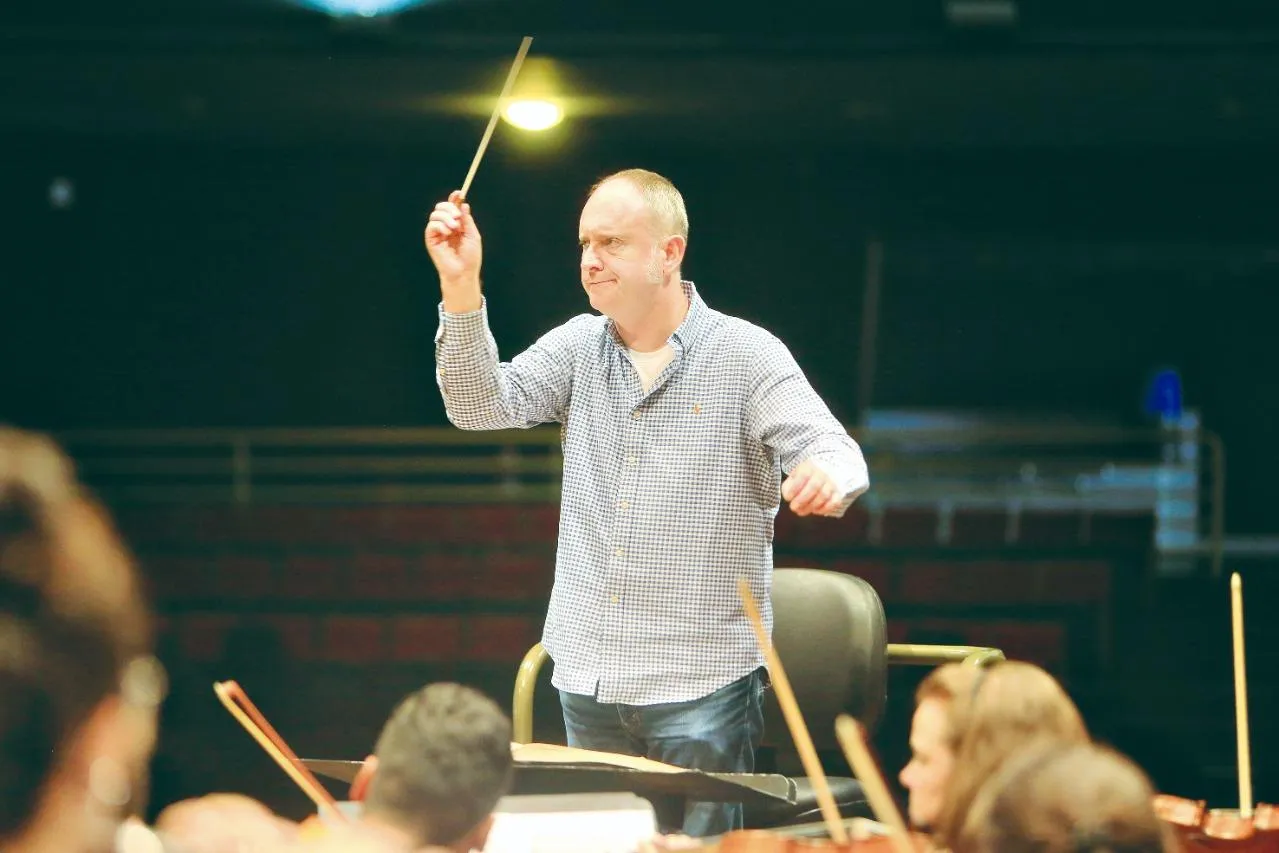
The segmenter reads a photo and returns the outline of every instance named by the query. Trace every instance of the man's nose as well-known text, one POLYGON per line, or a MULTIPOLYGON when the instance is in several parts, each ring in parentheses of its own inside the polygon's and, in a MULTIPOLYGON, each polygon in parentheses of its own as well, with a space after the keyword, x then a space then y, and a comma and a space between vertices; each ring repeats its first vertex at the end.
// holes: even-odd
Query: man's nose
POLYGON ((582 250, 581 265, 582 269, 594 269, 602 267, 597 255, 588 246, 582 250))

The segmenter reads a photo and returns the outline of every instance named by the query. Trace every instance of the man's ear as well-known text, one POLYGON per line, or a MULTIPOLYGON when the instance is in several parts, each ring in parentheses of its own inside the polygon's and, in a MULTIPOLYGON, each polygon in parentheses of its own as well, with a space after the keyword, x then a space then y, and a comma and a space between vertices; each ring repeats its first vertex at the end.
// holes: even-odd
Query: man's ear
POLYGON ((456 853, 470 853, 470 851, 482 851, 485 847, 495 818, 491 813, 483 818, 480 822, 461 839, 449 847, 456 853))
POLYGON ((687 241, 683 236, 673 235, 667 238, 662 246, 664 267, 668 274, 680 268, 686 251, 687 241))

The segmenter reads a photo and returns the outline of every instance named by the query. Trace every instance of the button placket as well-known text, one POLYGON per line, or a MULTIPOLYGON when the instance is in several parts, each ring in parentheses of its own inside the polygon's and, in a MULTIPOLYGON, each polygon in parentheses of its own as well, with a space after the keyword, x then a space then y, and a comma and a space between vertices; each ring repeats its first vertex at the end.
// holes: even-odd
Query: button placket
POLYGON ((629 423, 623 420, 624 450, 624 462, 620 474, 614 526, 614 546, 609 568, 606 594, 613 611, 621 601, 621 591, 624 585, 625 572, 623 563, 627 555, 624 543, 628 540, 632 520, 631 509, 638 483, 640 450, 642 443, 643 412, 642 401, 637 401, 631 409, 629 423))

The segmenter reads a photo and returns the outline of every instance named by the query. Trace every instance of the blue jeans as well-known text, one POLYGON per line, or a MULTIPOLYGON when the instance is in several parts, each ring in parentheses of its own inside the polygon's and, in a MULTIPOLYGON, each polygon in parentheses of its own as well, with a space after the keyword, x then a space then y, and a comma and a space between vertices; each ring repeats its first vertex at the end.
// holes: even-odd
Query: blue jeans
MULTIPOLYGON (((760 669, 704 697, 685 702, 638 706, 599 702, 593 697, 560 692, 568 746, 641 756, 681 767, 713 772, 754 772, 754 757, 763 733, 762 697, 767 671, 760 669)), ((741 803, 689 802, 685 811, 683 832, 695 838, 719 834, 744 826, 741 803)))

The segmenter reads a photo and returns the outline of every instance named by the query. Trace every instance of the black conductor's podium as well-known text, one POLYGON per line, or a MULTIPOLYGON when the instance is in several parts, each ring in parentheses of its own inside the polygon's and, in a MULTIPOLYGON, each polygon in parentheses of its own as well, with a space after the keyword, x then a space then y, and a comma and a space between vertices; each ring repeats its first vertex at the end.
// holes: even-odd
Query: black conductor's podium
MULTIPOLYGON (((541 744, 515 746, 514 777, 510 794, 517 795, 629 792, 648 800, 653 806, 659 825, 663 831, 678 831, 683 823, 686 804, 690 802, 741 802, 747 807, 792 804, 796 801, 796 785, 789 777, 773 774, 717 773, 682 769, 642 759, 541 744)), ((302 761, 316 775, 350 784, 363 765, 363 761, 307 760, 302 761)))

